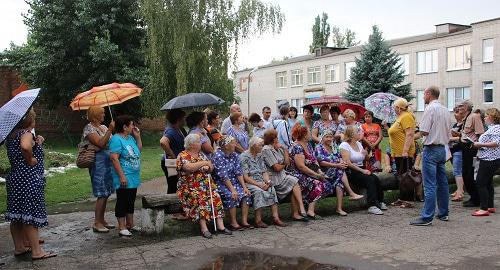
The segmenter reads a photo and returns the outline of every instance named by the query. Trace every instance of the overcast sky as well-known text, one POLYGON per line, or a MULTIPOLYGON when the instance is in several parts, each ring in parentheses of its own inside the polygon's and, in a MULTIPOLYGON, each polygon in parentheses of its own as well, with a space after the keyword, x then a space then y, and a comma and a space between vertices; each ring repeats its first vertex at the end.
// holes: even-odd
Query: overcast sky
MULTIPOLYGON (((449 22, 461 24, 467 24, 493 18, 500 17, 500 0, 439 0, 381 0, 377 1, 357 0, 262 0, 279 5, 286 18, 281 34, 255 37, 241 44, 239 48, 238 69, 257 66, 269 63, 274 58, 278 59, 287 56, 298 56, 307 54, 312 38, 311 30, 315 16, 324 12, 328 13, 330 25, 338 25, 342 29, 349 28, 356 32, 358 40, 367 41, 372 25, 377 24, 383 32, 385 39, 392 39, 433 32, 436 24, 449 22)), ((23 23, 22 13, 28 12, 28 7, 23 0, 0 0, 0 50, 8 48, 10 43, 21 44, 26 41, 27 30, 23 23)))

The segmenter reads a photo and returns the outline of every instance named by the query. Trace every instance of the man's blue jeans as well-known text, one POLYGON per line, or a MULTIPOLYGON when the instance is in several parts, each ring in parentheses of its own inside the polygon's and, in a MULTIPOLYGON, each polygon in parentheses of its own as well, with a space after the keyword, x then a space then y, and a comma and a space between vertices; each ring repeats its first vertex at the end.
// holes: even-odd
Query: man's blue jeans
POLYGON ((424 202, 424 206, 421 212, 422 219, 426 221, 430 221, 434 218, 436 206, 436 201, 437 199, 438 211, 438 216, 444 216, 448 215, 449 209, 449 194, 448 181, 445 168, 446 156, 446 151, 444 146, 428 145, 430 146, 424 146, 423 155, 423 165, 422 169, 423 175, 425 200, 424 202))

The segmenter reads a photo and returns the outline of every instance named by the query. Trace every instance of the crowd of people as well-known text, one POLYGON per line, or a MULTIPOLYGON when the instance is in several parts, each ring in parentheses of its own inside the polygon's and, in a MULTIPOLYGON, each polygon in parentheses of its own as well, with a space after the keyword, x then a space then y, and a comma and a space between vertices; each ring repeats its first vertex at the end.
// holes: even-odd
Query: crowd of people
MULTIPOLYGON (((182 203, 183 213, 174 217, 178 219, 189 219, 200 224, 201 235, 206 238, 213 237, 208 224, 215 219, 217 233, 228 234, 247 229, 268 227, 261 211, 269 206, 274 226, 288 226, 281 218, 278 209, 280 202, 288 199, 291 203, 291 221, 306 222, 322 218, 315 212, 318 200, 333 195, 337 197, 336 213, 341 216, 349 215, 342 207, 344 196, 351 200, 358 200, 364 197, 354 191, 365 188, 369 214, 382 215, 388 210, 379 176, 382 171, 399 177, 410 170, 422 171, 423 183, 407 188, 400 187, 399 199, 391 204, 396 207, 413 208, 415 200, 425 202, 420 217, 409 224, 422 226, 429 225, 435 217, 448 222, 449 191, 445 163, 451 159, 457 189, 451 196, 451 201, 462 201, 466 191, 471 197, 463 203, 463 207, 480 207, 471 215, 480 217, 495 213, 493 176, 500 167, 500 110, 491 107, 485 111, 473 110, 473 104, 467 100, 457 104, 453 111, 456 122, 452 125, 448 109, 439 103, 439 88, 431 86, 424 91, 424 102, 428 104, 418 124, 407 100, 401 98, 392 103, 397 117, 390 127, 384 120, 380 125, 374 122, 374 114, 368 110, 360 119, 350 108, 342 111, 336 106, 321 105, 318 115, 311 105, 302 106, 302 117, 298 117, 298 109, 285 102, 278 103, 278 115, 272 116, 270 107, 263 107, 261 116, 255 112, 245 117, 237 104, 230 105, 230 115, 222 120, 220 113, 212 110, 186 112, 180 109, 169 110, 166 116, 167 124, 159 144, 165 153, 160 161, 167 180, 168 193, 176 193, 182 203), (389 147, 381 149, 384 128, 388 131, 389 147), (175 160, 175 173, 169 173, 167 162, 175 160), (248 217, 250 208, 254 209, 255 219, 252 223, 248 217), (225 225, 222 218, 229 212, 229 224, 225 225), (237 208, 241 209, 241 217, 237 216, 237 208)), ((115 215, 120 236, 129 237, 140 228, 134 224, 134 204, 140 180, 142 140, 140 132, 131 116, 121 115, 107 126, 103 125, 105 113, 101 107, 91 107, 87 113, 88 122, 83 131, 80 146, 94 146, 95 156, 89 170, 93 194, 96 198, 93 232, 106 233, 116 227, 105 220, 106 203, 111 194, 116 193, 115 215)), ((7 210, 4 218, 9 221, 15 248, 15 256, 31 252, 33 260, 54 257, 56 253, 46 252, 40 246, 43 242, 38 236, 38 229, 48 224, 44 198, 43 136, 35 136, 30 132, 35 126, 35 115, 31 110, 7 138, 6 142, 11 168, 7 181, 7 210)))

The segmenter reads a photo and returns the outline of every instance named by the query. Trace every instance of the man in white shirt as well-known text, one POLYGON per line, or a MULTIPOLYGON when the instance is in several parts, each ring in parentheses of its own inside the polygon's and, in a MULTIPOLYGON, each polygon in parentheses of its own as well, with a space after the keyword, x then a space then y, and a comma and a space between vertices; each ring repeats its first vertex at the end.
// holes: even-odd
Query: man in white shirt
POLYGON ((262 113, 262 118, 264 122, 266 122, 270 123, 271 119, 271 108, 267 106, 265 106, 264 108, 263 106, 262 113))
MULTIPOLYGON (((224 119, 222 124, 221 127, 221 132, 222 134, 226 134, 227 130, 229 129, 232 124, 230 118, 231 113, 240 112, 241 114, 241 110, 239 105, 237 104, 232 104, 230 107, 230 114, 227 118, 224 119)), ((245 123, 243 123, 239 126, 244 130, 245 130, 245 123)))
POLYGON ((425 109, 420 125, 420 133, 425 136, 422 163, 422 171, 423 175, 425 199, 423 208, 421 211, 421 217, 411 222, 410 225, 419 226, 426 226, 431 225, 435 214, 436 204, 437 199, 438 213, 437 218, 442 221, 448 221, 449 207, 449 193, 448 182, 445 165, 447 158, 447 152, 445 145, 449 142, 451 134, 451 118, 448 109, 441 104, 438 100, 440 92, 438 87, 432 86, 424 90, 424 102, 429 105, 425 109))

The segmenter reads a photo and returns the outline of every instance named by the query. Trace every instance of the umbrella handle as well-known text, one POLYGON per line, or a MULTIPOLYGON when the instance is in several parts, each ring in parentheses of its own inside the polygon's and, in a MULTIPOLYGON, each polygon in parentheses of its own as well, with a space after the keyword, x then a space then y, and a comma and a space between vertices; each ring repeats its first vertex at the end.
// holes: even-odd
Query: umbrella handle
POLYGON ((106 92, 104 92, 107 104, 108 104, 108 108, 110 115, 110 116, 112 120, 113 121, 114 121, 112 111, 111 111, 109 103, 106 92))

